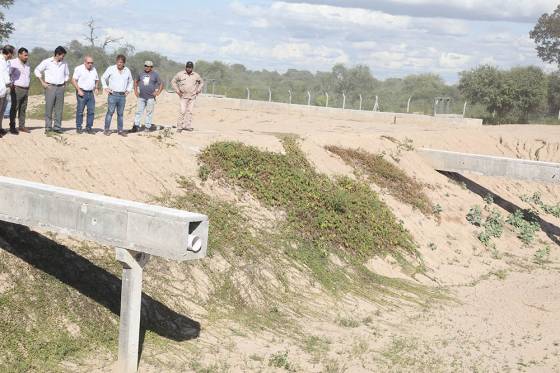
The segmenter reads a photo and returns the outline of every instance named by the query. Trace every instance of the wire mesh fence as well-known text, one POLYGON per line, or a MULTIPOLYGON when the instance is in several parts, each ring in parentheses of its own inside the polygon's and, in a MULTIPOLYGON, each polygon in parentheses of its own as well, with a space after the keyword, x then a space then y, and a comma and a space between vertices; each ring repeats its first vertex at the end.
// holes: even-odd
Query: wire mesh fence
POLYGON ((431 98, 421 97, 404 97, 388 94, 381 95, 374 92, 354 93, 350 94, 312 89, 307 90, 269 87, 236 87, 224 85, 213 79, 207 79, 203 93, 230 98, 243 99, 300 105, 306 105, 354 110, 377 111, 403 113, 411 113, 427 115, 459 115, 468 114, 468 107, 465 111, 465 103, 461 101, 450 98, 435 97, 431 98))

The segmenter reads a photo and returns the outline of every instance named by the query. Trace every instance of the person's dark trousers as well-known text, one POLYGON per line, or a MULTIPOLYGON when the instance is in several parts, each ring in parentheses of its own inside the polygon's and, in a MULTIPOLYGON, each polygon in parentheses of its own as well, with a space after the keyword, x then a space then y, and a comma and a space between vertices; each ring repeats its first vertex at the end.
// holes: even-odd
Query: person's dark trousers
POLYGON ((16 87, 11 88, 11 99, 10 122, 10 128, 15 131, 16 127, 16 115, 18 118, 19 128, 25 128, 26 113, 28 97, 28 88, 16 87))
POLYGON ((65 85, 48 85, 45 91, 45 129, 52 129, 53 125, 53 118, 54 120, 54 128, 60 131, 64 104, 64 97, 65 85))
POLYGON ((87 107, 86 129, 92 129, 95 113, 95 96, 93 91, 84 91, 84 96, 82 97, 77 94, 76 93, 77 101, 76 126, 78 130, 82 129, 84 111, 87 107))
POLYGON ((108 100, 108 108, 107 113, 105 119, 105 129, 107 132, 110 128, 111 123, 113 115, 116 109, 117 112, 117 128, 119 132, 123 131, 123 120, 124 110, 126 102, 126 95, 118 93, 114 93, 109 95, 108 100))
POLYGON ((6 108, 8 100, 7 95, 3 96, 5 97, 0 97, 0 109, 2 114, 0 116, 0 135, 2 131, 2 124, 4 116, 3 114, 6 108))

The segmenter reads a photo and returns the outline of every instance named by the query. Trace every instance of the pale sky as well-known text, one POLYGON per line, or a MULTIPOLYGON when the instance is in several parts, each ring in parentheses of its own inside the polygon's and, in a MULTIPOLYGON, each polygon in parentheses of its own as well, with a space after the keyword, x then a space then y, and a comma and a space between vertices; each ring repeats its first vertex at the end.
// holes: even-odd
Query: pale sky
POLYGON ((460 71, 488 63, 507 68, 514 66, 534 64, 552 70, 537 58, 533 43, 527 35, 542 13, 554 11, 559 2, 546 0, 346 0, 271 1, 211 0, 205 2, 178 0, 155 1, 139 0, 16 0, 15 5, 6 12, 7 19, 15 24, 16 30, 10 41, 17 46, 53 48, 74 39, 84 41, 83 36, 87 31, 85 24, 91 16, 98 21, 100 36, 122 37, 139 50, 155 50, 179 62, 201 59, 243 64, 252 69, 285 70, 289 68, 326 71, 336 63, 368 65, 376 78, 398 77, 419 73, 437 73, 449 82, 455 82, 460 71))

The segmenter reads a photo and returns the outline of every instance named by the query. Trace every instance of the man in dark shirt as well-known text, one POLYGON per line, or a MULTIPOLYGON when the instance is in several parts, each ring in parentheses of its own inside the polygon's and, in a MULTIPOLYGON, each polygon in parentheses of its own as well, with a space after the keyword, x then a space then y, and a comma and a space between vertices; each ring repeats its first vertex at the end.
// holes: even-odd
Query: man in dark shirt
POLYGON ((157 129, 152 124, 152 117, 155 105, 156 97, 163 91, 163 84, 157 72, 153 70, 153 61, 145 61, 144 67, 144 71, 140 73, 134 82, 134 92, 137 98, 137 109, 134 123, 131 132, 137 132, 141 130, 140 124, 144 111, 146 111, 145 124, 145 128, 150 131, 157 129))

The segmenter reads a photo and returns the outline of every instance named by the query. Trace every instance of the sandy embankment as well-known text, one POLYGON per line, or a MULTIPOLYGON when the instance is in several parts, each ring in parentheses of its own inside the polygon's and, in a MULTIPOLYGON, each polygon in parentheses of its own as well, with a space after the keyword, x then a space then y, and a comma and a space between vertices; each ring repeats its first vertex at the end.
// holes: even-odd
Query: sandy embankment
MULTIPOLYGON (((30 134, 0 138, 3 161, 0 165, 0 175, 19 178, 140 201, 148 201, 151 197, 176 188, 175 180, 178 176, 197 177, 197 153, 212 141, 235 140, 273 151, 283 151, 274 133, 295 133, 301 137, 303 150, 320 171, 330 174, 351 174, 352 170, 339 159, 323 149, 324 145, 337 145, 393 155, 405 171, 427 185, 427 191, 431 199, 442 207, 442 219, 439 223, 400 203, 382 191, 383 197, 419 242, 432 281, 423 279, 426 284, 447 286, 461 303, 420 310, 395 311, 388 322, 375 331, 364 327, 350 330, 318 320, 309 323, 309 327, 321 327, 341 350, 358 339, 366 341, 369 347, 362 356, 345 358, 348 371, 368 371, 387 368, 379 363, 375 353, 403 338, 415 344, 409 349, 404 348, 401 353, 419 363, 428 356, 436 360, 425 362, 437 368, 454 366, 459 371, 478 369, 494 371, 520 370, 541 371, 560 371, 560 324, 557 320, 560 313, 560 247, 551 240, 555 232, 540 232, 538 239, 550 245, 552 264, 545 269, 538 269, 530 263, 536 248, 524 249, 513 233, 507 233, 495 245, 501 257, 483 248, 475 237, 475 229, 464 220, 468 209, 475 204, 483 204, 481 196, 464 189, 428 167, 415 152, 399 151, 389 136, 401 141, 410 138, 415 146, 475 153, 560 162, 560 128, 553 126, 458 127, 453 125, 417 125, 413 123, 392 124, 340 119, 333 120, 323 115, 305 115, 298 113, 251 112, 227 107, 223 102, 204 98, 196 107, 195 132, 179 134, 132 134, 128 137, 76 134, 70 121, 62 125, 70 130, 61 137, 45 137, 41 121, 30 120, 28 126, 36 129, 30 134)), ((559 202, 560 184, 552 185, 470 175, 469 179, 505 200, 523 208, 528 207, 519 196, 539 191, 546 202, 559 202)), ((215 355, 228 359, 230 368, 250 369, 243 357, 250 355, 252 350, 271 351, 275 347, 265 338, 251 342, 236 337, 234 353, 221 350, 215 355)), ((174 95, 164 94, 156 105, 155 123, 168 126, 175 122, 178 106, 174 95)), ((384 274, 402 276, 390 261, 372 263, 384 274)), ((125 117, 125 127, 130 128, 133 118, 134 100, 130 100, 125 117)), ((369 310, 366 306, 347 306, 346 311, 366 315, 369 310)), ((201 341, 219 349, 220 342, 212 337, 201 335, 201 341)), ((545 216, 551 226, 560 230, 560 220, 545 216)), ((315 371, 301 356, 300 366, 315 371)), ((96 119, 95 128, 102 129, 102 119, 96 119)), ((414 370, 414 362, 400 368, 414 370)), ((98 100, 98 107, 105 101, 103 97, 98 100)), ((391 367, 400 367, 398 360, 391 367)))

